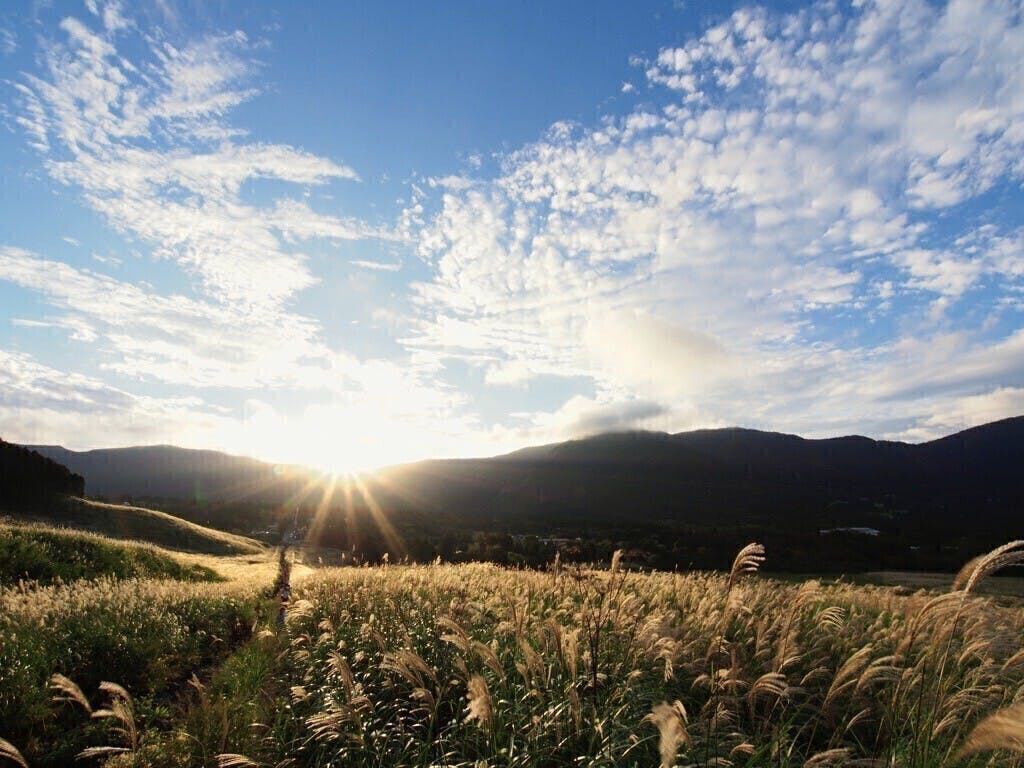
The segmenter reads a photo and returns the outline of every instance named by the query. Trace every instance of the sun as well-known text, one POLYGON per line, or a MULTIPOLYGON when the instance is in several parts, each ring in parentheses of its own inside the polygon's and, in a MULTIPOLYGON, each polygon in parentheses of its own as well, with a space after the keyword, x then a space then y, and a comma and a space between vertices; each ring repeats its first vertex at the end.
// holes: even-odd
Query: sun
POLYGON ((297 416, 287 416, 269 408, 254 408, 248 414, 242 427, 229 441, 243 453, 260 457, 268 461, 309 467, 331 475, 344 476, 430 455, 429 445, 423 445, 424 454, 416 456, 400 423, 384 414, 364 412, 349 407, 333 408, 319 406, 307 409, 297 416))
POLYGON ((307 466, 338 475, 361 472, 428 459, 493 455, 522 446, 500 444, 487 432, 475 432, 461 427, 458 421, 423 412, 399 401, 389 405, 374 401, 338 404, 313 404, 296 413, 286 413, 262 403, 247 404, 245 421, 232 435, 220 442, 236 447, 236 452, 261 458, 268 461, 307 466))

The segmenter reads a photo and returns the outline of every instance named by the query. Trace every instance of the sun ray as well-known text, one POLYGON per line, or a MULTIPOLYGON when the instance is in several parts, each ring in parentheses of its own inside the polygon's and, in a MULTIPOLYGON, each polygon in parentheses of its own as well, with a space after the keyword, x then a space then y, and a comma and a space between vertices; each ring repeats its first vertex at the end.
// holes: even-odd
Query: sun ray
POLYGON ((353 481, 360 494, 364 499, 372 517, 383 535, 388 546, 400 558, 404 558, 408 553, 404 542, 380 505, 373 496, 369 489, 359 475, 353 475, 353 481))
POLYGON ((307 546, 319 542, 321 533, 328 521, 331 505, 333 501, 338 482, 338 475, 332 475, 324 480, 322 496, 309 525, 305 541, 307 546))

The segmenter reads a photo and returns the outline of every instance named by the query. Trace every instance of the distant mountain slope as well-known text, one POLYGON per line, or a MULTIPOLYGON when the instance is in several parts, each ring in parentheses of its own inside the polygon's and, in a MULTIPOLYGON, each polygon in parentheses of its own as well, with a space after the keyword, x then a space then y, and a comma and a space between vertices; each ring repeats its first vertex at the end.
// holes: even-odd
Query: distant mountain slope
POLYGON ((33 450, 0 440, 0 509, 9 505, 21 505, 45 500, 54 495, 79 495, 83 493, 84 482, 82 477, 73 473, 60 464, 33 450))
MULTIPOLYGON (((671 434, 648 432, 617 433, 530 448, 495 458, 427 461, 389 468, 362 478, 370 497, 393 519, 473 529, 542 532, 584 526, 642 529, 655 524, 677 531, 694 526, 723 528, 747 526, 806 532, 862 526, 907 536, 914 531, 931 534, 935 547, 966 526, 1023 536, 1024 484, 1019 477, 1024 461, 1024 416, 980 426, 925 444, 878 441, 859 436, 811 440, 792 435, 733 428, 671 434)), ((319 501, 318 473, 293 467, 281 472, 268 464, 209 451, 194 451, 164 446, 75 452, 41 445, 37 449, 85 476, 88 493, 233 502, 314 505, 319 501)), ((240 506, 237 527, 245 528, 247 514, 240 506)))
MULTIPOLYGON (((1024 484, 1019 478, 1024 461, 1024 416, 996 422, 917 445, 854 436, 809 440, 798 436, 734 428, 681 433, 627 432, 535 447, 492 458, 428 461, 388 468, 336 487, 328 515, 316 514, 325 484, 317 472, 294 467, 284 470, 249 459, 164 446, 77 452, 51 447, 39 448, 85 476, 88 493, 166 499, 161 505, 198 522, 243 531, 280 524, 279 510, 301 507, 300 528, 309 522, 315 543, 376 557, 386 550, 403 557, 402 538, 422 560, 442 551, 455 558, 472 544, 476 551, 537 547, 537 542, 574 542, 579 557, 601 557, 616 546, 627 546, 655 567, 727 567, 738 547, 752 540, 763 542, 773 554, 772 567, 795 571, 826 572, 907 568, 923 570, 948 569, 1007 540, 1024 537, 1024 484), (528 534, 536 535, 533 545, 520 541, 528 534)), ((144 539, 151 525, 118 505, 71 510, 92 517, 102 508, 106 530, 144 539)), ((184 535, 183 521, 165 515, 166 536, 184 535)), ((198 545, 158 542, 189 549, 198 545)))
MULTIPOLYGON (((428 511, 465 512, 469 503, 479 512, 504 508, 534 511, 556 507, 564 511, 611 513, 642 501, 659 507, 714 512, 706 504, 727 501, 736 513, 750 512, 766 494, 774 506, 792 496, 816 500, 823 493, 833 500, 858 494, 907 496, 911 501, 953 494, 1007 504, 1024 501, 1024 483, 1016 482, 1024 460, 1024 417, 1016 417, 970 429, 935 441, 917 445, 852 436, 812 440, 792 435, 734 428, 670 434, 651 432, 615 433, 526 449, 495 458, 427 461, 381 470, 382 490, 397 506, 428 511)), ((58 446, 28 446, 85 477, 89 495, 283 503, 294 498, 319 478, 315 471, 293 466, 283 468, 248 458, 164 445, 74 452, 58 446)))
POLYGON ((1019 479, 1024 462, 1024 416, 977 427, 942 439, 918 445, 874 440, 858 436, 817 440, 745 429, 703 430, 677 434, 642 432, 610 434, 527 449, 492 459, 430 461, 386 469, 371 481, 376 500, 396 509, 496 521, 514 518, 541 522, 570 518, 621 524, 665 519, 698 524, 803 523, 806 527, 879 524, 893 519, 893 512, 911 512, 937 520, 972 514, 1016 521, 1024 505, 1024 483, 1019 479))
POLYGON ((304 488, 315 473, 304 468, 291 466, 283 467, 248 458, 229 455, 215 451, 186 449, 169 446, 154 446, 102 449, 80 452, 69 450, 59 446, 30 446, 33 450, 65 465, 85 478, 87 492, 92 496, 185 499, 200 501, 230 502, 247 501, 280 504, 293 497, 304 488))

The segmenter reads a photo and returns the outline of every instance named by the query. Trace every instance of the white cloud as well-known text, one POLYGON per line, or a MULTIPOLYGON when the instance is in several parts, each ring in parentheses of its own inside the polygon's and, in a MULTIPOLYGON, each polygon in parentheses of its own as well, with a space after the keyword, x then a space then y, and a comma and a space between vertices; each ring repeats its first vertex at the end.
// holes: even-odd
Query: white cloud
POLYGON ((644 391, 656 396, 663 402, 673 402, 715 381, 734 374, 738 363, 718 340, 706 334, 678 327, 654 317, 643 314, 614 312, 590 317, 584 335, 585 343, 594 360, 595 368, 608 372, 616 382, 633 391, 644 391))
POLYGON ((987 392, 955 399, 946 404, 934 414, 924 419, 916 426, 900 434, 900 438, 921 441, 939 438, 954 432, 1024 413, 1024 387, 999 387, 987 392))
POLYGON ((223 414, 209 408, 196 398, 155 398, 134 395, 106 384, 99 380, 46 366, 27 354, 0 350, 0 434, 7 441, 34 444, 49 442, 58 434, 67 447, 78 449, 132 445, 160 440, 181 445, 201 445, 218 435, 229 423, 223 414))
POLYGON ((988 318, 964 329, 955 347, 942 352, 944 373, 932 361, 947 317, 983 287, 1019 304, 1022 289, 1020 237, 995 225, 949 232, 932 222, 949 207, 1024 177, 1024 93, 1018 67, 1024 53, 1024 28, 1010 3, 863 3, 846 18, 824 3, 785 17, 747 8, 683 46, 663 50, 645 66, 650 83, 676 96, 658 113, 646 107, 591 129, 556 123, 545 139, 505 156, 500 176, 444 185, 442 195, 416 202, 420 255, 432 268, 431 279, 415 286, 421 321, 406 343, 439 359, 456 358, 481 368, 490 385, 526 385, 540 375, 589 376, 601 402, 654 401, 678 427, 726 422, 821 431, 851 427, 883 432, 937 412, 955 401, 1009 382, 1024 383, 1024 372, 999 350, 1016 345, 1015 337, 994 335, 988 318), (892 399, 900 375, 917 382, 925 370, 942 382, 934 392, 892 399), (879 339, 870 325, 898 310, 901 322, 879 339), (866 331, 877 337, 868 345, 859 340, 866 331))
POLYGON ((629 400, 613 402, 604 402, 578 395, 571 398, 554 413, 533 415, 533 429, 526 432, 532 442, 553 441, 616 431, 657 428, 658 421, 667 415, 668 409, 663 405, 652 401, 640 400, 629 400))
POLYGON ((17 39, 13 32, 5 28, 0 27, 0 55, 8 56, 14 54, 18 49, 17 39))
POLYGON ((254 390, 266 387, 358 397, 382 396, 396 399, 395 412, 409 407, 409 412, 444 414, 459 398, 420 381, 429 373, 405 362, 359 358, 326 345, 316 320, 285 311, 276 312, 198 300, 179 295, 161 296, 145 287, 43 258, 24 250, 0 247, 0 278, 44 295, 53 306, 68 313, 46 325, 68 329, 79 338, 97 342, 90 349, 100 367, 127 380, 152 381, 198 389, 215 387, 254 390))
POLYGON ((350 263, 358 267, 375 271, 395 272, 400 270, 402 265, 399 263, 392 263, 367 260, 350 260, 350 263))
POLYGON ((315 378, 323 379, 333 355, 317 341, 317 329, 314 321, 283 312, 249 312, 246 308, 196 300, 181 296, 161 296, 139 286, 49 260, 19 249, 0 248, 0 278, 45 295, 56 308, 67 310, 70 317, 104 339, 99 349, 104 367, 128 377, 195 387, 217 386, 246 387, 290 384, 316 387, 313 374, 319 367, 325 371, 315 378), (311 360, 308 371, 295 366, 297 359, 311 360))
POLYGON ((86 7, 92 14, 101 18, 105 30, 109 32, 116 32, 129 26, 131 22, 124 16, 121 0, 108 0, 105 3, 101 3, 96 0, 86 0, 86 7))
POLYGON ((152 441, 170 439, 172 427, 178 444, 209 445, 244 453, 256 450, 275 459, 298 458, 316 463, 312 448, 333 442, 338 465, 385 463, 401 443, 403 458, 419 458, 408 451, 426 450, 431 434, 453 454, 457 436, 475 429, 459 412, 465 398, 430 381, 434 371, 414 362, 358 358, 325 345, 316 322, 289 312, 249 311, 244 308, 175 295, 161 296, 139 286, 11 248, 0 248, 0 278, 43 294, 52 305, 68 314, 51 320, 16 320, 19 327, 61 329, 88 352, 98 370, 128 385, 157 382, 200 393, 209 388, 237 390, 253 402, 259 399, 250 393, 271 391, 292 393, 307 404, 297 415, 262 406, 254 426, 250 409, 212 410, 198 394, 165 401, 132 394, 94 378, 49 369, 24 355, 6 354, 9 379, 0 378, 9 411, 0 410, 0 426, 19 434, 52 428, 61 440, 79 445, 89 429, 98 430, 102 415, 118 409, 117 426, 104 433, 103 440, 115 445, 129 434, 152 441), (55 416, 78 401, 87 411, 62 425, 55 416), (343 423, 360 432, 351 434, 330 430, 343 423), (409 440, 398 438, 399 424, 409 428, 409 440), (22 428, 14 428, 19 408, 26 417, 22 428), (282 430, 274 440, 269 424, 282 430))
POLYGON ((93 8, 106 24, 102 34, 69 17, 60 24, 68 43, 47 49, 43 75, 26 75, 18 87, 24 105, 20 119, 38 149, 47 154, 47 167, 55 180, 81 191, 84 201, 106 217, 114 228, 151 244, 159 256, 174 260, 195 276, 201 289, 217 300, 254 306, 281 305, 315 282, 303 255, 283 247, 285 239, 356 239, 383 235, 369 227, 313 211, 308 205, 284 199, 264 207, 244 200, 242 185, 261 178, 308 186, 340 179, 359 180, 355 170, 290 146, 242 141, 240 132, 223 122, 231 109, 256 95, 246 84, 256 66, 247 56, 248 39, 242 32, 210 37, 179 47, 150 37, 149 59, 133 64, 119 54, 113 34, 127 27, 116 2, 93 8))

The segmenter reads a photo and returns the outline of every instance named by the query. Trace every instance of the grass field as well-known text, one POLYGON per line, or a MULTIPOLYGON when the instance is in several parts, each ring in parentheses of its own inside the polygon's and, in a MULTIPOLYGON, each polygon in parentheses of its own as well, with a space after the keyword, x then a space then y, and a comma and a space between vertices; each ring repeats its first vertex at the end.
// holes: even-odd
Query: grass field
MULTIPOLYGON (((49 682, 55 673, 71 678, 94 699, 103 681, 115 681, 133 693, 135 710, 133 727, 158 731, 172 720, 171 705, 191 676, 216 667, 250 639, 258 621, 272 614, 266 593, 277 567, 270 553, 247 557, 244 566, 237 558, 182 554, 142 545, 110 545, 126 557, 119 570, 138 560, 138 552, 147 549, 172 571, 155 577, 121 578, 105 575, 46 585, 26 583, 0 589, 0 737, 17 744, 32 766, 63 766, 75 764, 75 755, 90 746, 103 746, 111 731, 109 722, 80 717, 72 706, 55 704, 49 682), (196 574, 213 575, 219 582, 196 583, 179 578, 196 574)), ((59 533, 60 537, 75 538, 83 534, 59 533)), ((0 744, 0 765, 5 764, 0 744)))
POLYGON ((898 589, 870 584, 777 581, 754 573, 760 557, 756 547, 742 552, 732 573, 634 574, 613 568, 513 570, 482 564, 326 568, 293 572, 293 598, 283 625, 266 591, 276 571, 274 557, 176 555, 188 562, 224 563, 230 580, 218 585, 162 580, 98 581, 0 592, 0 731, 33 766, 68 765, 78 753, 110 766, 670 766, 872 766, 1021 765, 1020 750, 1024 724, 1024 611, 976 593, 994 572, 1022 558, 1019 545, 972 564, 952 591, 898 589))

